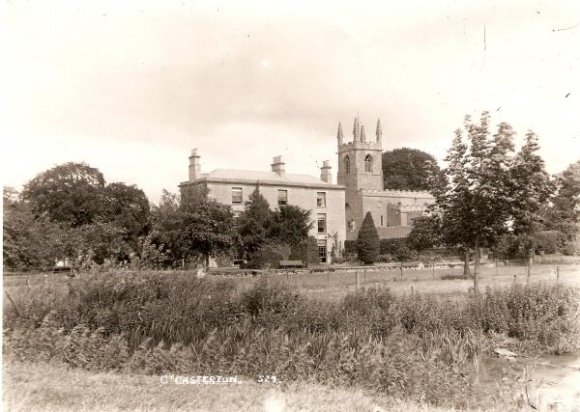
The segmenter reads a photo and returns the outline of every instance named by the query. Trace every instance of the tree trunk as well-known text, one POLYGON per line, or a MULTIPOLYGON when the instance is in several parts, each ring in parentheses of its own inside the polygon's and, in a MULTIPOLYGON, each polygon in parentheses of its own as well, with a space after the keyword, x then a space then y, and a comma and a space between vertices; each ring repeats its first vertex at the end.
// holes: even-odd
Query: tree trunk
POLYGON ((206 254, 205 259, 205 265, 206 269, 209 269, 210 259, 210 258, 209 254, 206 254))
POLYGON ((480 255, 480 250, 479 241, 478 237, 476 237, 475 242, 475 246, 474 267, 474 293, 477 294, 478 292, 479 271, 480 255))
POLYGON ((469 264, 470 249, 468 248, 467 247, 465 251, 464 264, 464 270, 463 274, 465 277, 469 277, 471 276, 469 264))

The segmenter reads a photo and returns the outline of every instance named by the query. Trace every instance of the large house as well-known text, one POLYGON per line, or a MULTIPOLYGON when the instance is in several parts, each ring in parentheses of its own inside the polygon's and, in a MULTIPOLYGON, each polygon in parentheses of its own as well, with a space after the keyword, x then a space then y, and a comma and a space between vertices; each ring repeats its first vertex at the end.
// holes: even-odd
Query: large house
POLYGON ((284 205, 295 205, 307 210, 311 211, 311 216, 314 221, 310 234, 317 239, 320 258, 323 263, 331 263, 333 249, 338 256, 343 247, 345 238, 345 186, 332 184, 331 169, 328 160, 323 163, 320 178, 299 174, 286 173, 285 164, 280 156, 274 157, 270 171, 256 171, 225 169, 217 169, 208 173, 201 173, 200 156, 194 148, 189 160, 189 180, 180 184, 181 194, 186 195, 194 191, 201 186, 209 190, 209 196, 223 204, 231 205, 235 217, 240 215, 244 209, 245 202, 249 199, 250 194, 258 187, 260 192, 273 208, 284 205))
POLYGON ((179 184, 183 196, 202 186, 209 190, 209 195, 222 204, 231 205, 235 217, 240 215, 249 196, 257 187, 273 208, 289 203, 311 211, 311 217, 315 221, 310 234, 317 239, 321 261, 330 264, 333 249, 338 256, 343 249, 345 240, 356 240, 364 215, 370 211, 381 239, 406 237, 410 232, 413 218, 420 216, 434 199, 430 193, 425 191, 384 190, 382 163, 382 126, 378 120, 374 139, 367 139, 364 127, 356 116, 354 123, 352 141, 345 142, 342 127, 339 122, 337 135, 338 147, 338 167, 337 184, 333 184, 329 161, 323 161, 320 178, 306 175, 286 173, 285 165, 280 156, 274 157, 270 171, 256 171, 225 169, 218 169, 208 173, 201 173, 200 158, 197 149, 193 149, 189 161, 189 181, 179 184))

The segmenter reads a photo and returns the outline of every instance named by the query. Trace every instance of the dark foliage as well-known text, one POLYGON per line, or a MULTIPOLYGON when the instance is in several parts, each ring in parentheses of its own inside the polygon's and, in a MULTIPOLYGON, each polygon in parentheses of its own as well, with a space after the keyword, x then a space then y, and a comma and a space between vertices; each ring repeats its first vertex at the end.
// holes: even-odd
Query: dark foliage
POLYGON ((359 260, 360 260, 366 264, 371 264, 376 262, 378 258, 380 246, 378 233, 375 226, 371 213, 368 211, 363 220, 357 239, 357 252, 359 260))
POLYGON ((384 186, 386 189, 409 190, 428 190, 432 189, 431 176, 441 176, 439 167, 436 160, 432 155, 416 149, 404 148, 384 152, 382 156, 382 162, 384 181, 384 186))

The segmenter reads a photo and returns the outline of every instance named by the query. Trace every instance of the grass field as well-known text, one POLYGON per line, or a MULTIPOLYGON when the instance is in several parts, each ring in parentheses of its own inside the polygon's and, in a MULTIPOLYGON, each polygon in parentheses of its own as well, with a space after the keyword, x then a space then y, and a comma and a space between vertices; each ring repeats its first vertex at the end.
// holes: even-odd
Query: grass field
MULTIPOLYGON (((392 292, 402 294, 416 293, 446 295, 466 294, 473 285, 473 279, 462 279, 463 269, 458 267, 451 269, 404 269, 402 273, 399 269, 391 270, 369 268, 368 270, 357 270, 339 269, 333 272, 307 274, 288 272, 266 273, 260 276, 231 277, 232 281, 236 282, 241 290, 249 288, 263 277, 274 283, 285 283, 310 297, 337 300, 349 293, 357 290, 357 272, 359 288, 377 287, 388 287, 392 292), (453 278, 444 280, 445 276, 453 278)), ((580 264, 558 264, 559 278, 557 278, 555 264, 532 265, 530 282, 559 283, 574 287, 580 287, 580 264)), ((514 283, 528 283, 526 267, 521 266, 493 267, 485 266, 481 268, 479 285, 482 291, 487 287, 504 287, 514 283)), ((3 280, 4 290, 10 294, 17 293, 20 288, 32 288, 48 283, 67 284, 68 278, 63 274, 37 274, 29 275, 23 274, 16 276, 5 276, 3 280)), ((181 271, 172 272, 168 270, 167 276, 181 271)))
MULTIPOLYGON (((287 385, 261 384, 249 381, 236 385, 192 385, 162 384, 159 376, 128 375, 113 373, 93 373, 78 369, 72 369, 59 365, 44 363, 29 364, 25 363, 10 363, 4 366, 4 409, 15 412, 56 410, 61 411, 225 411, 231 412, 242 411, 288 412, 293 411, 370 411, 374 412, 395 411, 445 411, 454 409, 438 408, 424 404, 394 399, 387 396, 358 389, 347 389, 301 383, 295 383, 287 385)), ((493 405, 481 410, 498 411, 511 410, 523 406, 520 400, 510 400, 503 404, 493 405)))
MULTIPOLYGON (((455 295, 467 293, 473 285, 473 279, 461 279, 463 272, 463 268, 441 269, 428 269, 404 269, 401 275, 400 269, 392 270, 338 270, 334 272, 307 274, 296 274, 291 272, 266 276, 273 282, 287 283, 307 296, 333 300, 337 300, 349 293, 357 290, 357 272, 359 281, 358 288, 379 287, 388 287, 391 292, 402 294, 415 293, 445 295, 455 295), (444 277, 454 277, 443 281, 444 277)), ((528 281, 526 267, 511 266, 505 267, 482 267, 479 279, 480 288, 482 292, 487 287, 504 287, 514 283, 524 283, 528 281)), ((556 265, 536 265, 532 267, 530 281, 550 283, 560 282, 565 285, 580 287, 580 265, 576 264, 558 265, 559 279, 556 275, 556 265)), ((243 288, 253 284, 257 279, 246 277, 234 280, 243 288)))

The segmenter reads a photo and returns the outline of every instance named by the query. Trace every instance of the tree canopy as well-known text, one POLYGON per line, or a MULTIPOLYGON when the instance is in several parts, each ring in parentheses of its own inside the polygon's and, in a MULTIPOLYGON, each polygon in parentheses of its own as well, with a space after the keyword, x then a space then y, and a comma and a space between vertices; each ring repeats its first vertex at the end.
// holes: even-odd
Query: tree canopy
POLYGON ((429 190, 433 187, 429 177, 436 175, 439 176, 440 169, 435 158, 431 155, 418 149, 404 148, 400 148, 389 151, 385 151, 382 155, 382 161, 384 185, 385 189, 408 190, 429 190))
POLYGON ((103 202, 103 190, 105 186, 105 180, 103 175, 99 170, 84 163, 74 163, 70 162, 50 169, 38 175, 26 184, 22 193, 22 198, 30 204, 34 217, 47 216, 49 220, 67 224, 73 228, 94 222, 102 212, 103 202))

